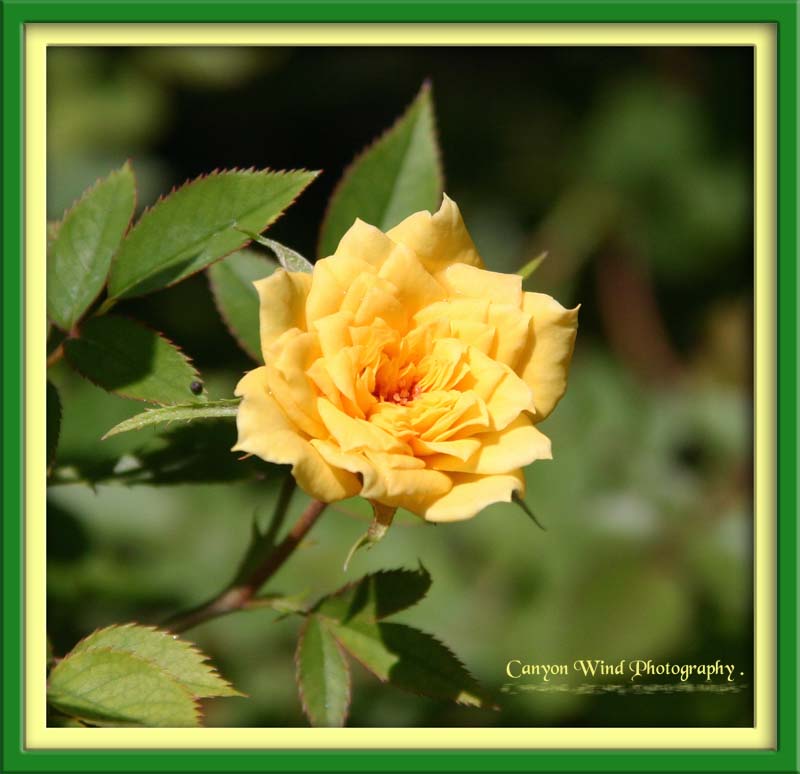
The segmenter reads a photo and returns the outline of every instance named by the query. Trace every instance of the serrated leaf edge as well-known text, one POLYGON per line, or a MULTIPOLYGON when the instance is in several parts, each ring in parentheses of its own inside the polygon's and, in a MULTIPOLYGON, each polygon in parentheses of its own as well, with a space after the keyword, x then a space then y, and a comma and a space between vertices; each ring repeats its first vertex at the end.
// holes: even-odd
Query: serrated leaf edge
POLYGON ((331 636, 342 657, 347 675, 347 696, 344 715, 342 722, 342 728, 346 725, 349 714, 352 698, 352 676, 347 652, 327 625, 323 617, 309 615, 302 625, 298 635, 298 639, 294 654, 295 672, 295 680, 303 712, 313 727, 314 723, 307 705, 300 675, 300 652, 305 634, 312 618, 316 618, 320 624, 331 636))
MULTIPOLYGON (((204 719, 204 713, 198 697, 191 692, 188 688, 156 663, 135 654, 130 651, 107 647, 90 648, 75 655, 79 656, 85 653, 111 653, 122 654, 136 661, 146 664, 161 674, 164 679, 174 684, 185 694, 192 704, 195 727, 201 726, 204 719)), ((77 715, 60 708, 57 703, 52 705, 63 714, 91 724, 96 723, 97 721, 77 715)), ((72 650, 67 655, 60 659, 49 675, 47 680, 48 692, 51 677, 61 663, 65 662, 74 655, 72 650)), ((140 727, 153 727, 140 724, 136 724, 140 727)), ((103 627, 106 629, 114 627, 103 627)))
MULTIPOLYGON (((48 223, 48 231, 52 224, 55 234, 52 239, 47 239, 46 248, 46 259, 49 259, 52 246, 56 243, 62 227, 68 217, 72 215, 79 205, 93 193, 100 185, 108 180, 112 175, 121 173, 126 167, 131 171, 133 179, 133 206, 126 226, 122 233, 120 241, 112 255, 104 281, 97 293, 87 306, 83 314, 72 324, 72 328, 79 323, 101 296, 106 288, 113 264, 120 246, 130 231, 135 218, 138 201, 138 182, 133 168, 132 159, 128 158, 120 168, 113 170, 106 176, 97 178, 95 182, 80 195, 64 213, 61 219, 52 223, 48 223)), ((47 314, 47 319, 58 329, 68 333, 70 329, 63 328, 47 314)))
MULTIPOLYGON (((482 701, 481 705, 477 706, 473 703, 456 698, 451 700, 455 703, 475 709, 499 709, 494 703, 483 705, 484 701, 489 701, 489 697, 482 692, 478 693, 480 685, 461 659, 439 638, 422 629, 404 624, 389 622, 391 625, 414 629, 430 638, 443 648, 464 671, 468 678, 474 683, 476 691, 473 695, 482 701)), ((378 674, 357 655, 347 648, 346 644, 337 637, 336 630, 340 628, 348 628, 348 624, 335 622, 329 628, 333 637, 346 652, 368 672, 378 679, 383 684, 389 685, 405 692, 435 700, 448 701, 445 697, 426 694, 408 687, 392 683, 390 679, 385 679, 378 674)))
MULTIPOLYGON (((274 170, 270 168, 266 168, 259 170, 253 166, 245 169, 236 167, 229 169, 222 169, 216 168, 210 172, 187 180, 182 184, 173 186, 169 192, 160 196, 155 202, 144 210, 134 226, 128 230, 120 246, 130 235, 147 217, 151 216, 154 209, 179 191, 184 190, 209 178, 230 174, 262 175, 276 177, 284 177, 288 175, 295 175, 306 174, 311 176, 308 181, 286 205, 283 210, 274 217, 262 228, 261 232, 274 225, 293 204, 312 182, 321 174, 321 170, 308 170, 304 168, 285 170, 274 170)), ((207 264, 190 273, 170 282, 163 286, 143 293, 130 296, 125 295, 130 287, 118 294, 110 297, 119 300, 143 296, 174 285, 185 280, 235 252, 247 246, 252 240, 246 239, 243 243, 207 264)), ((110 266, 108 275, 109 283, 117 261, 116 252, 110 266)), ((154 271, 140 282, 158 272, 154 271)))
MULTIPOLYGON (((340 195, 341 190, 353 171, 370 152, 378 145, 388 138, 407 117, 408 113, 416 103, 426 95, 431 96, 433 92, 431 79, 425 79, 419 91, 390 126, 383 131, 363 148, 344 169, 327 202, 319 231, 316 250, 317 260, 328 257, 322 254, 322 246, 323 237, 329 221, 332 208, 340 195)), ((439 188, 443 190, 445 182, 442 154, 439 142, 439 135, 435 112, 431 104, 432 129, 436 154, 436 174, 439 184, 439 188)))
MULTIPOLYGON (((156 405, 163 407, 172 407, 184 404, 171 404, 129 395, 120 390, 110 390, 82 372, 69 358, 67 342, 73 340, 81 339, 79 327, 76 335, 67 337, 64 342, 64 358, 77 373, 88 381, 106 392, 128 399, 156 405)), ((166 342, 176 350, 190 367, 193 375, 202 382, 202 376, 195 366, 193 360, 183 349, 164 334, 146 323, 128 316, 116 314, 117 315, 103 315, 103 317, 123 319, 134 324, 147 329, 166 342)), ((203 406, 203 402, 190 405, 203 406)), ((207 401, 207 394, 204 387, 204 393, 207 401)), ((99 317, 93 319, 103 319, 99 317)))
MULTIPOLYGON (((111 624, 107 626, 98 628, 78 641, 62 660, 67 658, 83 643, 92 637, 107 631, 117 629, 144 629, 185 645, 193 654, 200 657, 200 663, 208 670, 210 674, 242 698, 247 695, 240 692, 225 678, 218 672, 209 655, 204 652, 194 643, 159 627, 147 624, 142 624, 135 622, 127 622, 123 624, 111 624)), ((106 646, 102 646, 98 648, 90 648, 90 650, 106 650, 130 653, 132 652, 106 646)), ((188 691, 195 699, 210 698, 227 698, 227 696, 200 696, 188 691)), ((151 663, 163 671, 162 667, 140 656, 136 656, 142 660, 151 663)), ((176 678, 170 675, 174 680, 181 682, 176 678)))
MULTIPOLYGON (((147 409, 120 422, 104 434, 100 440, 104 440, 115 435, 140 429, 158 424, 164 424, 168 426, 175 422, 183 422, 188 423, 195 420, 189 418, 175 418, 149 421, 143 420, 143 424, 135 426, 137 419, 155 412, 170 411, 184 409, 201 411, 228 406, 232 408, 240 405, 241 399, 236 398, 232 399, 220 399, 203 403, 192 403, 172 404, 147 409)), ((196 419, 221 419, 226 415, 221 415, 217 417, 199 417, 196 419)))
POLYGON ((348 583, 331 593, 320 598, 311 609, 309 613, 337 624, 347 625, 347 621, 353 618, 348 618, 345 622, 319 612, 318 608, 325 600, 342 596, 370 578, 399 572, 403 573, 428 576, 428 587, 420 598, 410 604, 392 611, 378 618, 366 615, 359 615, 353 617, 377 623, 418 604, 426 598, 432 584, 432 579, 430 574, 420 561, 420 570, 415 570, 401 567, 397 568, 379 570, 365 575, 358 579, 348 583))

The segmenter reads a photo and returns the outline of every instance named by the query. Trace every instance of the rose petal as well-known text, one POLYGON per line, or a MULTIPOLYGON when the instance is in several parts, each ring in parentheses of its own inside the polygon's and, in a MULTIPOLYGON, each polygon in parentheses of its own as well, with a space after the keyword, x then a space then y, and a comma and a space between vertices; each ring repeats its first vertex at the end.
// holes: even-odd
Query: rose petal
POLYGON ((330 502, 353 496, 361 489, 358 479, 350 473, 333 467, 324 461, 316 449, 300 435, 296 427, 291 424, 268 392, 264 367, 249 372, 238 383, 234 394, 243 398, 237 413, 238 440, 232 451, 241 451, 256 455, 268 462, 292 465, 292 472, 300 487, 314 498, 330 502))
POLYGON ((318 398, 317 407, 322 420, 330 433, 343 451, 356 451, 366 449, 399 453, 406 453, 410 451, 407 445, 395 438, 389 433, 368 421, 349 416, 334 406, 326 398, 318 398))
POLYGON ((568 370, 575 343, 579 307, 566 309, 549 295, 537 293, 524 293, 523 310, 531 315, 532 319, 528 342, 520 355, 516 371, 531 388, 536 422, 543 420, 550 414, 566 390, 568 370))
POLYGON ((306 374, 306 370, 317 351, 316 338, 312 335, 295 329, 287 332, 265 352, 266 360, 263 370, 266 384, 273 397, 289 420, 305 433, 313 437, 325 436, 327 433, 316 410, 316 402, 317 395, 306 374), (274 357, 273 352, 280 353, 274 357))
POLYGON ((456 387, 461 390, 473 392, 483 400, 487 407, 493 430, 502 430, 522 412, 529 408, 532 400, 530 387, 507 366, 493 360, 474 348, 468 347, 466 353, 469 368, 469 372, 456 387))
POLYGON ((293 328, 304 329, 306 324, 305 307, 311 284, 311 275, 304 273, 288 272, 282 269, 278 269, 268 277, 253 283, 259 295, 260 307, 260 336, 262 355, 271 344, 285 332, 293 328))
POLYGON ((376 227, 357 218, 354 223, 342 237, 334 254, 336 258, 354 258, 369 264, 377 271, 383 264, 398 248, 396 242, 376 227))
POLYGON ((514 369, 517 365, 529 339, 531 315, 510 304, 491 303, 487 311, 488 322, 497 332, 493 348, 488 354, 495 360, 505 364, 514 369))
POLYGON ((424 511, 419 514, 429 521, 440 522, 464 520, 472 517, 484 508, 496 502, 510 502, 514 492, 524 493, 525 483, 521 471, 515 471, 507 474, 486 476, 463 473, 451 473, 452 487, 449 492, 425 505, 424 511))
POLYGON ((484 266, 464 223, 457 205, 445 194, 440 208, 435 214, 425 211, 415 213, 387 232, 387 236, 396 242, 405 245, 413 251, 430 273, 436 274, 454 262, 464 263, 479 267, 484 266))
POLYGON ((349 288, 360 274, 374 274, 377 270, 372 264, 357 257, 345 255, 338 255, 317 261, 314 267, 311 286, 306 303, 306 320, 310 323, 338 311, 349 288))
POLYGON ((514 306, 520 309, 522 301, 521 277, 514 274, 506 274, 484 270, 465 264, 456 263, 449 266, 437 275, 437 280, 446 290, 449 296, 483 299, 514 306))
POLYGON ((477 443, 477 448, 471 456, 465 459, 458 456, 453 456, 451 451, 447 450, 427 458, 426 462, 429 467, 444 471, 463 472, 479 474, 498 474, 507 473, 541 459, 552 459, 550 440, 535 427, 531 419, 527 414, 523 414, 502 431, 482 434, 469 439, 477 443))
POLYGON ((334 443, 315 440, 311 442, 328 463, 362 476, 363 485, 359 495, 391 507, 402 507, 415 512, 423 502, 442 495, 450 489, 451 480, 448 475, 425 468, 423 461, 409 455, 386 454, 371 451, 359 452, 345 452, 334 443))
POLYGON ((412 252, 404 248, 393 253, 382 266, 379 273, 380 277, 389 281, 396 289, 395 295, 400 304, 404 307, 409 315, 426 306, 445 297, 446 293, 442 287, 425 268, 412 252))

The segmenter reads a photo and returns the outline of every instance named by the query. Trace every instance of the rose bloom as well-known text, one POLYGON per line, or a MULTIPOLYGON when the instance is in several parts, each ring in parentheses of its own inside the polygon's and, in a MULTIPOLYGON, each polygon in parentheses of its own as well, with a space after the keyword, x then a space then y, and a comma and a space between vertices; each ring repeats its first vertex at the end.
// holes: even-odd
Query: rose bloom
POLYGON ((278 271, 255 283, 260 299, 260 336, 264 365, 246 374, 239 383, 238 440, 235 448, 273 463, 290 464, 298 484, 311 496, 327 503, 358 495, 390 508, 402 507, 432 522, 468 519, 490 504, 524 493, 523 465, 551 457, 551 443, 536 425, 548 416, 564 393, 577 329, 577 308, 569 311, 548 295, 522 291, 520 276, 486 271, 455 203, 446 196, 438 213, 417 212, 386 233, 358 219, 342 238, 333 256, 317 261, 312 274, 278 271))

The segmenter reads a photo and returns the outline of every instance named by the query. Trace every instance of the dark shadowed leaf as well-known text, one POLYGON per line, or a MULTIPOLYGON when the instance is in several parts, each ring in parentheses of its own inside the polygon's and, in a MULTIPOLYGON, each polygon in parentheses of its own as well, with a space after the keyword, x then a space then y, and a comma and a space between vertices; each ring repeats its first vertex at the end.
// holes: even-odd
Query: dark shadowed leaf
POLYGON ((170 485, 195 482, 202 483, 244 481, 259 481, 282 474, 278 466, 270 465, 255 457, 243 459, 230 451, 236 440, 236 425, 230 418, 210 419, 175 428, 145 443, 140 447, 124 455, 98 459, 95 455, 66 455, 53 470, 49 480, 49 484, 83 483, 93 485, 101 483, 130 485, 170 485))
POLYGON ((81 327, 79 337, 68 339, 64 344, 65 355, 69 364, 85 377, 102 388, 124 397, 162 404, 179 404, 207 401, 205 393, 195 396, 190 388, 199 375, 186 356, 174 345, 155 331, 126 318, 107 315, 88 320, 81 327))
POLYGON ((303 170, 285 172, 232 170, 213 173, 190 182, 158 202, 146 212, 125 238, 113 263, 109 283, 109 296, 113 299, 143 295, 180 281, 240 247, 248 241, 241 230, 259 233, 269 226, 294 200, 318 173, 303 170))
POLYGON ((417 571, 401 569, 377 572, 366 576, 319 601, 314 610, 318 614, 344 623, 359 617, 374 620, 381 619, 414 605, 425 596, 431 585, 430 575, 423 566, 417 571))
POLYGON ((442 196, 442 173, 430 89, 427 83, 408 109, 395 125, 358 156, 340 181, 331 198, 321 230, 318 251, 319 257, 331 256, 343 235, 358 218, 383 230, 389 229, 414 212, 437 209, 442 196))
POLYGON ((242 250, 211 266, 207 272, 213 296, 218 310, 229 331, 245 352, 256 362, 261 362, 259 327, 259 300, 253 282, 269 275, 274 271, 275 264, 252 250, 242 250))
POLYGON ((60 432, 62 413, 62 407, 58 391, 52 383, 48 381, 46 387, 46 416, 47 420, 46 429, 46 458, 48 470, 54 461, 57 449, 60 432))
POLYGON ((350 674, 346 658, 324 622, 314 616, 309 616, 301 631, 295 656, 297 683, 303 709, 313 726, 340 727, 345 725, 350 701, 350 674))
POLYGON ((431 635, 406 625, 382 622, 371 622, 361 617, 344 624, 330 624, 333 635, 344 648, 378 678, 399 688, 424 695, 478 707, 492 706, 465 667, 449 649, 431 635))
POLYGON ((97 183, 67 213, 59 227, 48 228, 47 289, 47 309, 49 318, 63 330, 69 331, 81 317, 100 292, 106 280, 113 255, 120 243, 133 215, 136 196, 134 176, 130 164, 126 163, 123 167, 97 183))

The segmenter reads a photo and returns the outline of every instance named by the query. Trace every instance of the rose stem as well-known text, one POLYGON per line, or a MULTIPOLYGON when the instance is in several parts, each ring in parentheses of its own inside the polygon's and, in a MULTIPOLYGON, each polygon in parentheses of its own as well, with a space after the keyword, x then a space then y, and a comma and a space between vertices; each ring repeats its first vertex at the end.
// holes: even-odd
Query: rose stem
POLYGON ((309 505, 286 536, 262 562, 256 566, 246 579, 229 587, 212 600, 198 607, 172 617, 163 625, 176 634, 185 631, 213 618, 228 614, 245 608, 265 582, 284 564, 314 525, 328 504, 314 499, 309 505))
POLYGON ((61 344, 49 355, 46 361, 46 366, 48 368, 58 362, 62 357, 64 353, 63 348, 63 344, 61 344))

